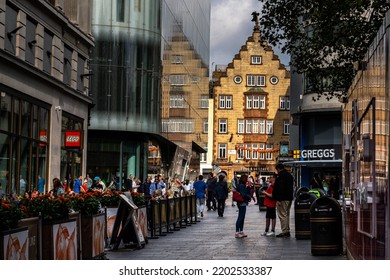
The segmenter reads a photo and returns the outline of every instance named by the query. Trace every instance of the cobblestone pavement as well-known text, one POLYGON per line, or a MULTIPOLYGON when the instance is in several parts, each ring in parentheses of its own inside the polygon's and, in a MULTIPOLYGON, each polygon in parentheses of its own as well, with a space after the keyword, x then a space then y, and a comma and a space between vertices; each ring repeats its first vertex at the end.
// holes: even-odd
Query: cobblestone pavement
MULTIPOLYGON (((217 211, 206 211, 203 218, 199 222, 155 239, 148 239, 148 243, 142 249, 128 248, 121 246, 116 250, 107 250, 106 255, 107 259, 114 260, 148 260, 152 259, 161 260, 247 260, 345 260, 348 258, 344 255, 330 256, 313 256, 311 253, 311 239, 307 240, 295 239, 294 234, 295 225, 294 218, 294 208, 291 209, 291 219, 290 223, 291 231, 291 238, 264 237, 259 235, 265 230, 265 211, 260 211, 257 205, 252 202, 247 209, 244 231, 249 237, 237 239, 234 237, 235 231, 235 224, 237 216, 237 207, 232 207, 230 198, 226 202, 224 217, 218 217, 217 211)), ((279 220, 277 217, 276 234, 280 233, 280 225, 279 220)))

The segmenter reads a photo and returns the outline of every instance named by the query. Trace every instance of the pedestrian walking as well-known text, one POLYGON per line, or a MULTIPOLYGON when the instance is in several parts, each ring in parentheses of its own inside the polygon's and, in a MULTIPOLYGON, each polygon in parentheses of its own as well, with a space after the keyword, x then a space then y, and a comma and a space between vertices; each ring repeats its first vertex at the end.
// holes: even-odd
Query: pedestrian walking
POLYGON ((204 216, 203 212, 205 203, 205 200, 207 196, 207 185, 203 180, 203 175, 199 175, 198 180, 193 185, 193 189, 195 190, 196 204, 197 210, 197 214, 198 218, 202 217, 204 216))
POLYGON ((244 202, 237 202, 238 212, 238 216, 236 222, 236 229, 235 238, 240 238, 247 237, 243 230, 244 228, 244 224, 246 212, 246 208, 248 204, 248 203, 251 199, 250 195, 246 186, 248 176, 244 174, 240 177, 238 186, 236 191, 240 193, 243 198, 244 202))
POLYGON ((212 208, 215 212, 217 208, 215 196, 215 192, 217 181, 216 177, 214 177, 212 172, 211 171, 208 175, 208 178, 206 183, 207 185, 207 202, 206 200, 207 206, 207 211, 210 211, 212 208))
POLYGON ((287 171, 282 163, 276 164, 276 170, 278 174, 275 180, 272 196, 277 202, 276 205, 276 210, 280 221, 282 233, 275 236, 277 237, 290 237, 290 211, 292 203, 293 197, 293 190, 294 180, 292 175, 287 171))
POLYGON ((265 231, 260 235, 263 236, 275 236, 276 216, 276 200, 273 199, 272 196, 273 187, 275 182, 276 177, 276 173, 270 177, 270 184, 266 190, 262 190, 261 193, 265 196, 264 199, 264 206, 266 206, 266 224, 265 231), (271 231, 269 231, 270 225, 271 227, 271 231))
POLYGON ((226 177, 225 176, 221 174, 222 175, 219 175, 217 184, 216 185, 215 196, 216 194, 217 203, 218 215, 219 217, 223 217, 225 207, 226 199, 228 195, 228 188, 227 183, 225 180, 226 177))

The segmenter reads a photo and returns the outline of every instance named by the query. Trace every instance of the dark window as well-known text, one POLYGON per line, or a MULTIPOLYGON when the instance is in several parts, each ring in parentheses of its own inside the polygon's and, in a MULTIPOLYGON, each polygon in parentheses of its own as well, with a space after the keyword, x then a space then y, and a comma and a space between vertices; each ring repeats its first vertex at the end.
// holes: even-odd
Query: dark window
POLYGON ((5 21, 6 30, 5 49, 13 54, 15 54, 16 50, 16 34, 17 32, 20 28, 16 26, 17 10, 12 7, 8 5, 6 7, 6 23, 5 21))
POLYGON ((117 0, 117 22, 124 22, 125 16, 125 7, 124 0, 117 0))
POLYGON ((78 57, 77 70, 77 74, 78 78, 77 83, 77 90, 81 92, 85 91, 84 90, 84 77, 85 77, 87 76, 85 75, 89 73, 85 73, 84 72, 85 58, 84 58, 80 56, 78 57))
POLYGON ((65 46, 64 51, 64 64, 63 80, 64 84, 71 86, 71 82, 72 58, 72 52, 74 51, 67 46, 65 46))
POLYGON ((44 36, 44 44, 43 63, 43 71, 48 73, 51 74, 52 56, 52 47, 53 35, 51 34, 46 30, 45 29, 44 36))
POLYGON ((36 39, 36 23, 29 18, 27 18, 26 27, 26 39, 25 56, 25 61, 33 65, 35 64, 35 47, 37 42, 36 39))

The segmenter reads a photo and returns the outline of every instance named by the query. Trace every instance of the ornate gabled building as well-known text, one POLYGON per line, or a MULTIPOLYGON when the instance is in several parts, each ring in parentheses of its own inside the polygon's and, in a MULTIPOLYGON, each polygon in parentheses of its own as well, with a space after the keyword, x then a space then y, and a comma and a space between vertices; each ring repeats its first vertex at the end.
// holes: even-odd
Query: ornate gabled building
POLYGON ((272 173, 280 155, 286 155, 289 149, 290 99, 290 74, 273 50, 261 36, 256 13, 253 19, 255 25, 253 33, 235 56, 232 61, 226 68, 218 66, 213 74, 213 102, 214 106, 213 123, 214 129, 212 142, 213 158, 213 164, 228 173, 228 178, 231 179, 234 173, 249 173, 253 175, 267 176, 272 173))

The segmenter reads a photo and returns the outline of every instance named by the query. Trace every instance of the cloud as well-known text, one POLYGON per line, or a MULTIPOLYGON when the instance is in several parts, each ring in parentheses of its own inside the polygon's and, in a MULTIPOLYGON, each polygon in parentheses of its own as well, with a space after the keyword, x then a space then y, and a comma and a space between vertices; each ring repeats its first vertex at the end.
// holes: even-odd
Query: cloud
MULTIPOLYGON (((211 15, 211 33, 210 42, 211 46, 210 57, 210 67, 215 67, 212 65, 226 65, 232 61, 235 54, 239 53, 241 46, 245 44, 248 38, 252 35, 254 24, 252 21, 252 12, 256 11, 260 13, 262 3, 257 0, 212 0, 211 15)), ((279 55, 283 63, 287 65, 289 60, 287 55, 281 55, 279 50, 274 49, 275 53, 279 55)))

